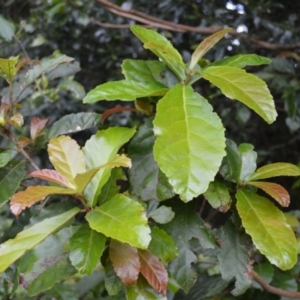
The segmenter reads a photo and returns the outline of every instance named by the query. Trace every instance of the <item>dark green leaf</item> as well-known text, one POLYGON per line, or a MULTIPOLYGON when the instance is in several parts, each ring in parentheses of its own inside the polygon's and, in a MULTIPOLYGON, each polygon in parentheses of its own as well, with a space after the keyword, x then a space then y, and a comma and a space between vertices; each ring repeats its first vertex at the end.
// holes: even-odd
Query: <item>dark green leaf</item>
POLYGON ((147 119, 145 123, 139 129, 137 134, 133 138, 129 145, 128 154, 132 161, 132 166, 129 170, 129 180, 131 184, 131 193, 139 197, 144 201, 154 200, 159 201, 165 200, 173 197, 174 193, 173 190, 166 177, 160 170, 153 156, 153 146, 155 141, 155 137, 153 132, 152 119, 147 119))
POLYGON ((75 266, 79 273, 91 274, 94 270, 96 266, 99 261, 105 246, 106 237, 104 235, 93 230, 86 224, 80 226, 70 239, 70 259, 73 266, 75 266))
POLYGON ((108 259, 105 266, 105 286, 107 291, 110 296, 113 296, 119 293, 123 287, 123 284, 119 277, 117 275, 115 271, 111 261, 108 259))
POLYGON ((0 206, 6 203, 15 193, 21 182, 25 177, 26 175, 26 171, 25 169, 26 165, 25 161, 20 161, 22 162, 12 162, 7 165, 3 168, 0 169, 0 206))
MULTIPOLYGON (((267 261, 263 262, 261 262, 258 264, 254 266, 254 271, 259 274, 259 276, 263 278, 268 284, 270 284, 274 276, 274 266, 272 265, 267 261)), ((258 289, 264 290, 263 289, 260 284, 259 284, 255 281, 253 281, 252 286, 258 289)), ((276 286, 278 286, 277 284, 276 286)))
POLYGON ((153 219, 154 221, 158 223, 163 224, 170 222, 173 218, 175 214, 174 213, 171 208, 164 206, 160 206, 158 209, 154 210, 149 213, 148 217, 153 219))
POLYGON ((250 278, 246 275, 247 271, 247 265, 249 261, 248 251, 249 251, 245 245, 245 236, 243 242, 243 237, 240 236, 238 231, 230 221, 221 229, 221 251, 218 257, 220 263, 222 278, 228 282, 234 278, 236 279, 235 286, 234 290, 232 290, 232 294, 236 296, 243 293, 250 287, 252 282, 250 278))
POLYGON ((48 134, 48 139, 59 136, 59 135, 72 133, 81 131, 90 128, 94 127, 98 127, 101 123, 101 114, 93 113, 86 113, 82 112, 84 113, 71 114, 67 115, 64 116, 53 124, 48 134))

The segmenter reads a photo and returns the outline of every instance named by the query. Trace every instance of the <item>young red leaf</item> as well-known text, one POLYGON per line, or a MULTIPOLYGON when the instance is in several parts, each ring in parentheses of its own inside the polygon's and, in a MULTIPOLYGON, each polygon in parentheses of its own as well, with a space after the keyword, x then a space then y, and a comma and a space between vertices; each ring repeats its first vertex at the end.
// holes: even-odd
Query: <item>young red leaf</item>
POLYGON ((49 186, 30 186, 24 191, 19 192, 14 195, 11 200, 10 207, 11 210, 13 214, 17 216, 26 208, 31 206, 35 203, 42 200, 47 196, 53 194, 75 194, 77 190, 63 188, 59 187, 49 186))
POLYGON ((66 177, 54 170, 44 169, 43 170, 39 170, 31 172, 30 175, 32 177, 38 178, 52 182, 57 183, 66 187, 73 189, 75 189, 75 188, 66 177))
POLYGON ((33 140, 38 136, 40 132, 46 125, 49 121, 49 119, 41 119, 38 117, 33 117, 31 120, 31 124, 30 131, 31 139, 33 139, 33 140))
POLYGON ((249 185, 255 186, 261 189, 273 198, 281 205, 284 207, 288 207, 290 203, 290 198, 289 194, 286 190, 285 188, 278 184, 269 182, 254 181, 250 181, 246 183, 249 185))
POLYGON ((133 247, 128 244, 117 241, 112 239, 110 244, 109 253, 114 269, 116 273, 124 284, 127 285, 135 284, 138 278, 138 275, 140 271, 140 267, 141 267, 139 258, 137 248, 133 247))
POLYGON ((160 261, 158 258, 148 251, 144 250, 139 250, 139 253, 141 265, 141 272, 148 282, 155 290, 164 295, 166 294, 167 285, 168 281, 168 274, 164 266, 160 261))

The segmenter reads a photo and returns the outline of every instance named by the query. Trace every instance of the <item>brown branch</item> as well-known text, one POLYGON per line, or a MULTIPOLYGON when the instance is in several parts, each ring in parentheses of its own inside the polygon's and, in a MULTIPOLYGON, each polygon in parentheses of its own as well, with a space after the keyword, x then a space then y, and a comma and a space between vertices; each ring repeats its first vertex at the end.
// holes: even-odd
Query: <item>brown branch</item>
MULTIPOLYGON (((154 17, 133 9, 126 10, 106 0, 96 0, 101 4, 110 11, 115 14, 141 23, 148 27, 152 27, 164 29, 171 31, 180 32, 193 32, 207 35, 212 34, 224 28, 224 26, 217 25, 213 25, 209 27, 194 27, 176 23, 171 22, 154 17)), ((300 43, 283 45, 281 44, 274 44, 251 37, 247 34, 241 34, 233 29, 230 33, 230 35, 239 37, 239 38, 251 41, 257 48, 261 48, 278 51, 281 50, 292 50, 300 48, 300 43)), ((128 24, 118 24, 102 23, 94 20, 93 23, 106 28, 127 28, 131 26, 128 24)))
POLYGON ((248 273, 249 277, 253 278, 253 279, 261 285, 265 290, 269 292, 280 296, 285 297, 300 299, 300 292, 294 291, 289 291, 274 287, 270 285, 261 277, 254 271, 253 270, 248 273))

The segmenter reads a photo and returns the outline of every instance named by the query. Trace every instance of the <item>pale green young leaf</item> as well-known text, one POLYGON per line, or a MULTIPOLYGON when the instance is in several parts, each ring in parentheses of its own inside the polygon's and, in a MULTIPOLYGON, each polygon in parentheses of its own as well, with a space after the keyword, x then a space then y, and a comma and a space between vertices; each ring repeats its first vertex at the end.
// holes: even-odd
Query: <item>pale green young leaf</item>
POLYGON ((174 213, 171 208, 163 205, 161 206, 155 210, 154 210, 149 213, 148 217, 153 219, 154 221, 158 223, 163 224, 170 222, 174 217, 175 214, 174 213))
POLYGON ((238 182, 244 181, 248 178, 249 174, 252 174, 255 170, 257 166, 256 164, 257 154, 254 150, 253 151, 254 147, 252 144, 245 143, 238 145, 238 150, 240 154, 241 160, 240 172, 238 182))
POLYGON ((265 64, 269 64, 272 62, 269 58, 255 54, 240 54, 229 57, 221 59, 215 62, 210 64, 209 66, 224 66, 222 65, 238 68, 243 68, 246 66, 255 66, 265 64))
MULTIPOLYGON (((86 161, 87 169, 91 169, 99 166, 100 165, 104 165, 113 159, 116 155, 122 145, 129 141, 135 132, 135 128, 112 127, 106 130, 99 131, 94 135, 87 141, 83 150, 86 161)), ((111 173, 111 169, 103 169, 98 171, 96 175, 92 179, 89 183, 84 192, 85 198, 89 206, 94 206, 97 202, 102 188, 109 178, 111 173)))
POLYGON ((0 36, 6 41, 11 41, 13 37, 15 32, 15 28, 14 24, 6 19, 1 15, 0 16, 0 36))
POLYGON ((239 100, 253 110, 265 120, 269 124, 275 121, 277 114, 272 96, 265 82, 256 76, 248 73, 244 70, 228 66, 211 66, 199 71, 205 79, 209 81, 221 89, 222 93, 227 97, 231 99, 239 100))
POLYGON ((130 101, 135 100, 138 98, 154 96, 164 96, 168 89, 164 84, 154 81, 150 81, 146 83, 127 80, 119 80, 121 81, 108 82, 100 85, 93 89, 84 97, 83 102, 86 103, 91 103, 102 100, 119 100, 130 101))
POLYGON ((26 190, 16 193, 12 198, 10 204, 10 208, 13 214, 17 216, 26 208, 30 207, 31 206, 37 202, 42 200, 46 197, 53 194, 76 194, 77 190, 75 189, 58 187, 54 186, 29 186, 26 190))
POLYGON ((228 33, 233 29, 231 28, 225 28, 211 35, 203 40, 198 46, 193 53, 191 59, 190 66, 189 66, 191 70, 195 67, 198 62, 214 45, 228 33))
POLYGON ((123 155, 117 155, 111 160, 107 163, 98 167, 94 168, 91 169, 83 173, 77 174, 75 178, 74 177, 74 182, 76 186, 79 193, 82 193, 88 184, 95 175, 99 170, 110 169, 117 167, 125 167, 130 168, 131 166, 131 159, 126 156, 122 154, 123 155))
POLYGON ((288 163, 284 163, 278 162, 280 163, 275 163, 263 166, 264 167, 258 168, 253 174, 249 175, 247 179, 253 181, 253 180, 257 180, 275 177, 280 176, 300 176, 300 169, 298 166, 288 163))
POLYGON ((179 194, 181 199, 186 202, 191 200, 207 190, 209 184, 214 178, 220 167, 225 151, 224 152, 225 145, 224 128, 217 114, 214 113, 210 104, 201 96, 193 91, 192 86, 185 86, 178 84, 168 92, 165 97, 160 100, 157 106, 157 113, 153 122, 154 126, 154 132, 157 137, 154 147, 154 157, 160 168, 167 176, 176 193, 179 194))
POLYGON ((57 171, 63 175, 72 183, 74 183, 74 179, 77 174, 85 172, 85 161, 84 154, 75 140, 68 136, 59 136, 58 138, 53 138, 49 141, 48 148, 49 159, 57 171))
POLYGON ((89 212, 86 216, 86 218, 91 228, 107 236, 122 242, 127 243, 134 247, 145 249, 147 248, 151 240, 150 233, 150 229, 148 225, 145 211, 142 205, 136 201, 129 198, 121 194, 118 194, 102 205, 89 212))
POLYGON ((236 193, 237 203, 237 209, 242 221, 243 226, 248 234, 252 237, 253 242, 259 251, 268 258, 271 263, 283 270, 291 269, 297 263, 297 242, 294 233, 291 228, 287 223, 284 214, 271 202, 267 199, 245 189, 241 189, 236 193))
POLYGON ((26 163, 25 161, 21 161, 19 162, 12 162, 8 163, 5 167, 1 168, 0 169, 0 207, 4 204, 12 197, 22 181, 26 176, 26 163))
POLYGON ((4 152, 0 153, 0 168, 2 168, 7 165, 11 158, 11 156, 9 152, 4 152))
POLYGON ((7 59, 1 58, 0 59, 0 76, 4 78, 8 83, 12 83, 14 77, 17 71, 16 66, 17 62, 18 64, 19 56, 15 56, 14 58, 13 56, 7 59))
POLYGON ((84 274, 90 275, 94 270, 98 263, 103 252, 105 247, 106 237, 102 234, 90 228, 87 223, 83 225, 80 225, 78 229, 73 235, 70 239, 70 259, 73 266, 75 266, 79 273, 84 274))
POLYGON ((4 272, 8 267, 18 259, 27 251, 33 248, 51 234, 57 230, 65 224, 81 210, 78 208, 74 208, 66 212, 57 216, 46 219, 39 223, 38 223, 31 227, 26 229, 21 232, 13 239, 11 239, 0 245, 0 273, 4 272))

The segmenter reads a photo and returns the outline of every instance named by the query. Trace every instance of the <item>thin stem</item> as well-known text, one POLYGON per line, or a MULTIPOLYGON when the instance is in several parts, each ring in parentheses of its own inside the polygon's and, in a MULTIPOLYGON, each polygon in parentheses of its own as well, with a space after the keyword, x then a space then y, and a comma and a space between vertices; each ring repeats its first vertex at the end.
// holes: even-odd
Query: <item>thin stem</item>
POLYGON ((17 37, 15 34, 13 37, 15 40, 20 46, 22 50, 24 55, 26 58, 26 59, 30 60, 29 56, 25 48, 22 43, 17 37))
POLYGON ((81 194, 76 194, 75 196, 79 201, 80 199, 80 201, 84 207, 84 208, 86 212, 90 211, 90 209, 86 202, 85 201, 81 194))

